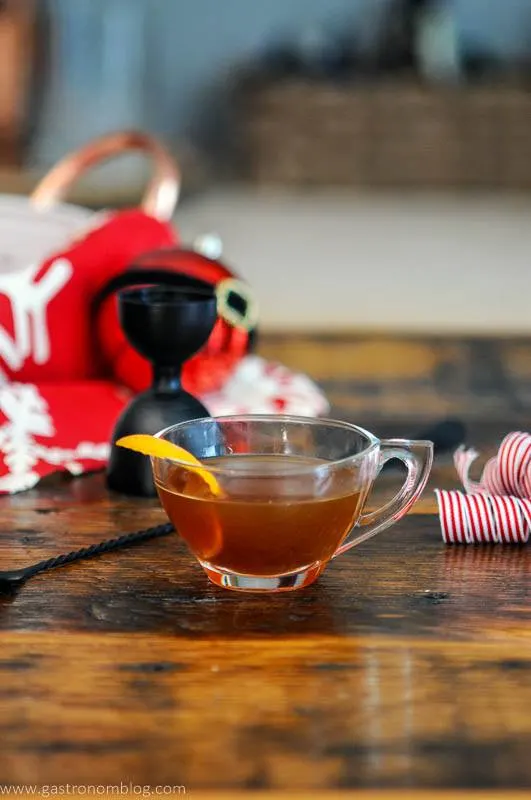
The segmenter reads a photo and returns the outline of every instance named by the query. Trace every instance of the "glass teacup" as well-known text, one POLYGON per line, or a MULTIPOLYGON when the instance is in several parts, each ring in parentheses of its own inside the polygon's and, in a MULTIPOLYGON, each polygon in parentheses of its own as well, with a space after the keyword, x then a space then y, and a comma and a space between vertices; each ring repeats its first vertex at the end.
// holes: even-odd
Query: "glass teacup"
POLYGON ((357 426, 343 422, 302 417, 246 415, 192 420, 162 430, 158 435, 186 449, 202 462, 217 482, 220 492, 215 494, 199 473, 187 463, 156 457, 151 459, 156 489, 167 515, 212 582, 226 588, 244 591, 282 591, 308 586, 323 572, 330 560, 372 537, 404 516, 420 496, 427 482, 433 459, 433 444, 427 441, 383 440, 357 426), (392 458, 402 461, 408 470, 405 482, 393 499, 376 511, 363 513, 364 504, 383 465, 392 458))

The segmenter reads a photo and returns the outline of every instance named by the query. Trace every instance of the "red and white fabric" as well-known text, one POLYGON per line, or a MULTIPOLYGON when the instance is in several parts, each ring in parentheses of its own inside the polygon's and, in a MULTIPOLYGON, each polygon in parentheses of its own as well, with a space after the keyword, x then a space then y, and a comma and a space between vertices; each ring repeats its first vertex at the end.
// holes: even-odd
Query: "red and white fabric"
POLYGON ((220 390, 214 393, 203 394, 202 401, 212 414, 218 416, 232 414, 272 414, 279 413, 313 417, 325 414, 329 411, 329 404, 325 396, 316 384, 305 375, 292 371, 281 364, 269 362, 258 356, 249 355, 244 358, 220 390))
MULTIPOLYGON (((65 470, 75 474, 104 467, 109 456, 109 444, 116 420, 133 394, 149 386, 150 369, 125 341, 119 327, 115 296, 94 312, 92 301, 107 281, 122 273, 141 253, 163 247, 159 260, 169 259, 167 268, 217 281, 231 275, 226 268, 198 254, 173 248, 177 233, 169 226, 138 210, 107 214, 82 230, 55 253, 26 267, 20 264, 0 274, 0 494, 28 489, 51 472, 65 470), (118 342, 118 347, 104 349, 105 342, 118 342)), ((212 414, 284 412, 311 416, 322 414, 329 406, 316 385, 304 376, 247 354, 249 335, 220 319, 206 347, 185 365, 182 385, 201 399, 212 414)))
MULTIPOLYGON (((32 488, 43 478, 55 472, 62 471, 75 475, 104 468, 110 452, 110 441, 115 421, 131 397, 131 393, 112 382, 94 381, 37 384, 12 382, 0 385, 0 494, 15 493, 32 488)), ((306 377, 255 356, 248 356, 242 360, 224 386, 216 394, 203 395, 201 399, 212 415, 240 413, 285 413, 316 416, 328 411, 327 400, 318 387, 306 377)))
POLYGON ((487 461, 479 482, 470 479, 470 471, 479 454, 473 449, 459 448, 454 455, 454 463, 465 492, 436 490, 443 541, 447 544, 483 544, 488 543, 511 544, 526 544, 531 536, 531 434, 524 432, 512 432, 504 438, 496 456, 487 461))
POLYGON ((127 342, 119 324, 116 287, 144 279, 136 270, 163 270, 162 283, 170 273, 201 279, 217 289, 219 318, 205 347, 183 366, 182 386, 201 399, 212 414, 282 412, 314 416, 329 408, 322 392, 307 378, 248 354, 257 319, 256 305, 249 287, 217 259, 183 247, 172 221, 180 185, 180 172, 168 150, 144 133, 123 131, 107 135, 66 156, 41 182, 29 199, 0 196, 0 494, 27 490, 48 474, 60 470, 76 474, 106 466, 114 423, 132 396, 149 386, 152 368, 127 342), (131 149, 143 152, 153 160, 153 174, 140 208, 94 214, 86 210, 59 203, 70 184, 95 163, 131 149), (239 299, 245 311, 238 312, 228 300, 239 299))

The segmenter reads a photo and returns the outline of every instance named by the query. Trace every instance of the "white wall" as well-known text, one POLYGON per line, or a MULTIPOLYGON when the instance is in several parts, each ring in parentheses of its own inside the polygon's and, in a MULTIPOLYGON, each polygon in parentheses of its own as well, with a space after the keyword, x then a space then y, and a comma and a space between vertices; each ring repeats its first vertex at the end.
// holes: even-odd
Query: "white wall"
MULTIPOLYGON (((136 125, 168 137, 210 137, 224 108, 223 86, 226 75, 237 64, 253 56, 277 37, 292 36, 308 27, 323 25, 343 33, 369 30, 389 0, 74 0, 46 0, 54 15, 52 82, 45 95, 42 131, 33 159, 39 163, 52 163, 65 152, 91 137, 114 128, 136 125)), ((531 0, 449 0, 455 7, 464 40, 473 40, 500 54, 531 52, 531 0)))

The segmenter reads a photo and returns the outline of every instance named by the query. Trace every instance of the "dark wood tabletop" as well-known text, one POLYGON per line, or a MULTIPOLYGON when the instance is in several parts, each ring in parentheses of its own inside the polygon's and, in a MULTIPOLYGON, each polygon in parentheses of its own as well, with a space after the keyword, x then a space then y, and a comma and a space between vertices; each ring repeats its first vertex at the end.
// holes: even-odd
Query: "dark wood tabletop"
MULTIPOLYGON (((531 550, 527 547, 447 547, 442 543, 432 488, 457 485, 449 453, 437 457, 429 488, 407 519, 333 562, 318 583, 304 590, 273 596, 236 594, 210 585, 176 535, 35 577, 13 596, 0 598, 0 784, 185 787, 188 795, 200 798, 202 791, 223 790, 228 798, 259 790, 278 790, 278 797, 326 798, 326 791, 345 791, 402 790, 399 797, 431 796, 428 790, 499 790, 531 790, 531 550)), ((262 340, 260 352, 308 372, 321 382, 333 402, 333 416, 355 421, 379 435, 414 436, 446 415, 460 418, 467 426, 467 439, 487 457, 507 431, 531 428, 531 342, 340 336, 277 336, 262 340)), ((106 538, 165 521, 157 502, 108 495, 101 474, 68 480, 54 479, 32 491, 0 499, 1 569, 20 566, 106 538)), ((401 477, 389 472, 370 501, 378 504, 401 477)))

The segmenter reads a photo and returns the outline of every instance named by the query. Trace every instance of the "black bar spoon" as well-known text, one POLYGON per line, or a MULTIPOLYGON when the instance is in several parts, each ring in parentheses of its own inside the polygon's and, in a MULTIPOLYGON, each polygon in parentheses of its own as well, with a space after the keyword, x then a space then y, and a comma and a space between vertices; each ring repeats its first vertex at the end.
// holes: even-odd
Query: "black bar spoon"
POLYGON ((26 567, 14 570, 0 571, 0 594, 5 594, 13 592, 19 588, 29 579, 40 573, 56 568, 65 566, 76 561, 93 558, 109 552, 138 544, 168 535, 174 530, 172 524, 167 523, 157 526, 130 533, 76 550, 66 554, 59 555, 26 567))

